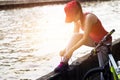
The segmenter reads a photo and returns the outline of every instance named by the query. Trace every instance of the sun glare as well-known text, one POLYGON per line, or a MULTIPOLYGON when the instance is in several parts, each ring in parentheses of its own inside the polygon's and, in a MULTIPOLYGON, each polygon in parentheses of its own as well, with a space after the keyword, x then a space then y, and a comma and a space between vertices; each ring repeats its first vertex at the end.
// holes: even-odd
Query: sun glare
POLYGON ((25 37, 25 41, 28 43, 30 43, 32 48, 37 51, 40 55, 43 55, 49 53, 54 53, 62 48, 66 45, 66 40, 67 42, 68 38, 70 38, 73 26, 72 24, 66 24, 65 21, 65 14, 63 8, 65 6, 61 5, 51 5, 53 6, 49 5, 51 6, 43 6, 40 8, 35 7, 37 8, 32 8, 33 10, 36 9, 41 9, 39 10, 31 13, 29 10, 30 13, 29 16, 26 16, 27 23, 26 20, 24 26, 21 26, 24 28, 22 33, 25 37), (51 16, 52 15, 54 16, 51 16))

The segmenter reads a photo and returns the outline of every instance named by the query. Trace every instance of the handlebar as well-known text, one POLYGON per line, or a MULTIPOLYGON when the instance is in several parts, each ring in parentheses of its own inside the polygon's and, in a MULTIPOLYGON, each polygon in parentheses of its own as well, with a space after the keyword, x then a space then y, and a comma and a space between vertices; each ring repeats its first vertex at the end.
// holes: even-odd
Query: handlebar
POLYGON ((104 43, 105 41, 109 40, 113 32, 115 32, 115 29, 112 30, 107 34, 104 36, 102 40, 97 44, 100 44, 95 47, 98 47, 104 43))
POLYGON ((115 29, 112 30, 105 36, 104 37, 101 41, 100 43, 108 40, 112 34, 114 31, 115 33, 115 29))
POLYGON ((107 32, 109 33, 105 35, 102 39, 93 50, 93 52, 96 52, 96 49, 102 45, 112 37, 110 36, 114 33, 112 32, 115 32, 115 29, 111 30, 110 32, 107 32))

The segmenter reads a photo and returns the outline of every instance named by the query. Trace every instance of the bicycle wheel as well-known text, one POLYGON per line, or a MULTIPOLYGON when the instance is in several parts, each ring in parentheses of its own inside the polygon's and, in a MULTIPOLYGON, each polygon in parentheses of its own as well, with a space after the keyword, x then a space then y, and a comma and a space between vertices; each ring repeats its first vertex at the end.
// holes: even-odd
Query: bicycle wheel
POLYGON ((104 68, 98 67, 99 68, 95 68, 91 69, 84 75, 83 80, 100 80, 100 73, 103 72, 104 72, 104 68))

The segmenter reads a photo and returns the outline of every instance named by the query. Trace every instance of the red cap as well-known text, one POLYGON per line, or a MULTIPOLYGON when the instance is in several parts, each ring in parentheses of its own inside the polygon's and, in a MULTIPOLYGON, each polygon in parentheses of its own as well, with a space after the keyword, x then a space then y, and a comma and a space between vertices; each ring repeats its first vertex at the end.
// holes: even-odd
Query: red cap
POLYGON ((64 6, 64 10, 66 14, 66 20, 64 21, 68 22, 72 22, 73 21, 75 16, 79 10, 79 6, 77 2, 75 1, 77 0, 73 0, 73 1, 67 3, 65 7, 64 6))

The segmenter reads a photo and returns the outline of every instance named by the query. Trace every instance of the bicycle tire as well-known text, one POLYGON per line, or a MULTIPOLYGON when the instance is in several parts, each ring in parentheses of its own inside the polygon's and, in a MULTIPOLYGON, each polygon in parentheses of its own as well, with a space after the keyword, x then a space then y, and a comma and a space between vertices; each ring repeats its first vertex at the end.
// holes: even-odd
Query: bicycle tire
POLYGON ((88 78, 91 77, 93 75, 97 74, 98 73, 104 72, 104 68, 101 67, 93 68, 93 69, 91 69, 84 76, 82 80, 100 80, 98 79, 99 78, 99 76, 97 77, 97 79, 95 79, 96 77, 95 76, 91 79, 88 78), (94 78, 94 79, 93 78, 94 78))

